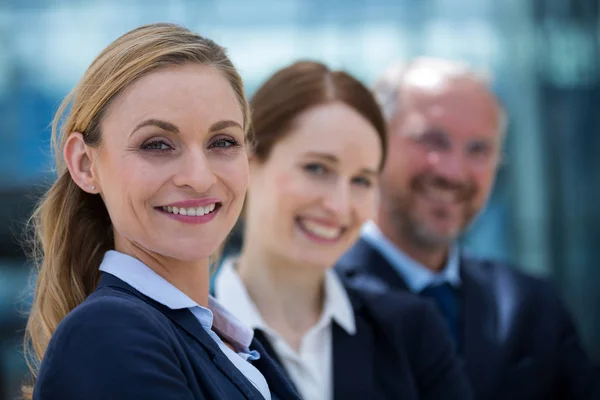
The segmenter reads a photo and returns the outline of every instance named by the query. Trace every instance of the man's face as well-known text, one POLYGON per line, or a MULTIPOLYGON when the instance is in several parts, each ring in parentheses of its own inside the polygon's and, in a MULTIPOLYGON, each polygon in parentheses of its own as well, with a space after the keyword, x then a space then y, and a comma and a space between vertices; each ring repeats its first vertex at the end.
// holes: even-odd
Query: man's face
POLYGON ((407 85, 399 102, 399 110, 390 125, 389 155, 381 177, 381 184, 383 215, 390 223, 395 233, 424 246, 437 246, 449 244, 456 239, 484 206, 492 188, 501 150, 501 114, 499 105, 493 95, 482 84, 466 79, 448 81, 440 80, 435 84, 421 85, 417 82, 407 85))

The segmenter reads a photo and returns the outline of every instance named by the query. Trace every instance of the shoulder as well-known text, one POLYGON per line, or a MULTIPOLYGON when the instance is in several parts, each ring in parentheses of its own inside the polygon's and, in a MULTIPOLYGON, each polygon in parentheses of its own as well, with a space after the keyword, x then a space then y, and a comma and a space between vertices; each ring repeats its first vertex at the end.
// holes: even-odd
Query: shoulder
POLYGON ((109 288, 104 288, 95 292, 66 316, 58 326, 52 337, 43 361, 51 363, 55 354, 62 359, 72 357, 74 361, 80 359, 86 355, 92 357, 98 356, 102 353, 107 354, 138 346, 151 336, 156 340, 166 341, 169 337, 169 319, 159 311, 141 299, 123 292, 109 288))
POLYGON ((429 301, 425 300, 410 292, 389 290, 384 286, 367 286, 348 283, 346 289, 356 313, 366 315, 376 324, 387 330, 392 331, 397 335, 405 337, 413 332, 436 325, 436 312, 434 307, 429 301))
POLYGON ((147 393, 144 398, 170 398, 161 389, 167 381, 185 393, 185 380, 180 370, 180 355, 175 344, 176 339, 173 328, 166 316, 140 298, 109 288, 103 288, 92 295, 74 310, 60 323, 52 337, 42 362, 36 383, 35 390, 41 398, 61 398, 66 400, 81 398, 99 399, 104 398, 120 399, 131 398, 135 391, 147 393))
POLYGON ((522 271, 516 266, 506 262, 467 256, 461 261, 461 267, 463 270, 463 277, 475 283, 479 281, 483 283, 487 281, 493 286, 497 295, 510 296, 522 302, 533 302, 537 304, 543 303, 556 306, 560 305, 560 291, 556 285, 549 277, 535 276, 522 271))
POLYGON ((65 318, 59 325, 54 335, 65 334, 75 332, 83 333, 91 327, 90 334, 97 329, 104 331, 111 331, 115 328, 145 328, 152 327, 154 331, 159 326, 168 324, 168 318, 158 310, 140 298, 117 289, 106 287, 96 291, 70 313, 65 318))

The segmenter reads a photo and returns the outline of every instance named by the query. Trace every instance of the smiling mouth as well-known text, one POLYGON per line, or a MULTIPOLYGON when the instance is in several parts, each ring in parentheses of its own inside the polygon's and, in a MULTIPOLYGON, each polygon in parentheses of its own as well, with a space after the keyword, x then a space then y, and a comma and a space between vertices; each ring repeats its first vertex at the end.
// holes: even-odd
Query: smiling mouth
POLYGON ((206 206, 192 207, 185 207, 163 206, 157 208, 165 212, 171 214, 185 216, 198 217, 214 213, 216 211, 221 207, 221 203, 214 203, 206 206))
POLYGON ((296 218, 296 224, 300 230, 312 239, 323 242, 333 242, 338 240, 342 236, 346 229, 344 227, 336 226, 329 226, 321 224, 312 220, 301 218, 296 218))

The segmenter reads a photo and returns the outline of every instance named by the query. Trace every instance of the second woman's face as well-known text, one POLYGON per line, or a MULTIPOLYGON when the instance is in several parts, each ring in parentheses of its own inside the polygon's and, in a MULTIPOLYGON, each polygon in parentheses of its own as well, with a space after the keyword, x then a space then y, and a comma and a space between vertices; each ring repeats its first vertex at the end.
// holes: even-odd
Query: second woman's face
POLYGON ((373 217, 375 208, 377 175, 382 156, 382 146, 377 132, 367 120, 347 105, 340 103, 330 103, 313 108, 300 115, 287 135, 274 146, 267 160, 263 162, 256 161, 252 162, 251 183, 249 191, 248 219, 257 226, 250 232, 259 236, 253 240, 261 241, 272 252, 291 261, 321 267, 330 267, 356 239, 365 220, 373 217))
POLYGON ((101 124, 102 144, 97 148, 92 167, 95 181, 108 210, 114 228, 116 249, 128 253, 143 251, 154 255, 186 261, 205 259, 215 252, 229 233, 238 218, 244 200, 249 178, 248 156, 244 144, 243 114, 236 96, 228 81, 214 67, 190 64, 162 69, 142 77, 125 90, 111 105, 101 124))

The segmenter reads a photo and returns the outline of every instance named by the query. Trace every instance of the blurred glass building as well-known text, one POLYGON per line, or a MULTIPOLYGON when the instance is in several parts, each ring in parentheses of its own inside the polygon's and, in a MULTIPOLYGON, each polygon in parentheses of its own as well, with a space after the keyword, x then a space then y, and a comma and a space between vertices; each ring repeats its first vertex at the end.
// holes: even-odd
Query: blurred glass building
POLYGON ((510 118, 505 157, 490 204, 464 241, 476 253, 506 260, 531 273, 551 276, 562 290, 590 354, 600 361, 600 294, 600 269, 595 265, 600 256, 600 113, 595 109, 600 103, 600 6, 597 0, 266 0, 178 0, 80 1, 4 0, 0 6, 0 399, 14 398, 26 370, 20 349, 27 307, 31 296, 29 286, 30 270, 20 246, 22 229, 36 198, 52 176, 49 143, 49 123, 60 100, 77 81, 94 57, 116 37, 141 24, 160 21, 181 23, 229 48, 229 53, 245 79, 249 95, 273 70, 302 57, 321 60, 333 67, 345 69, 370 84, 389 63, 424 54, 465 60, 493 74, 495 89, 507 107, 510 118))

